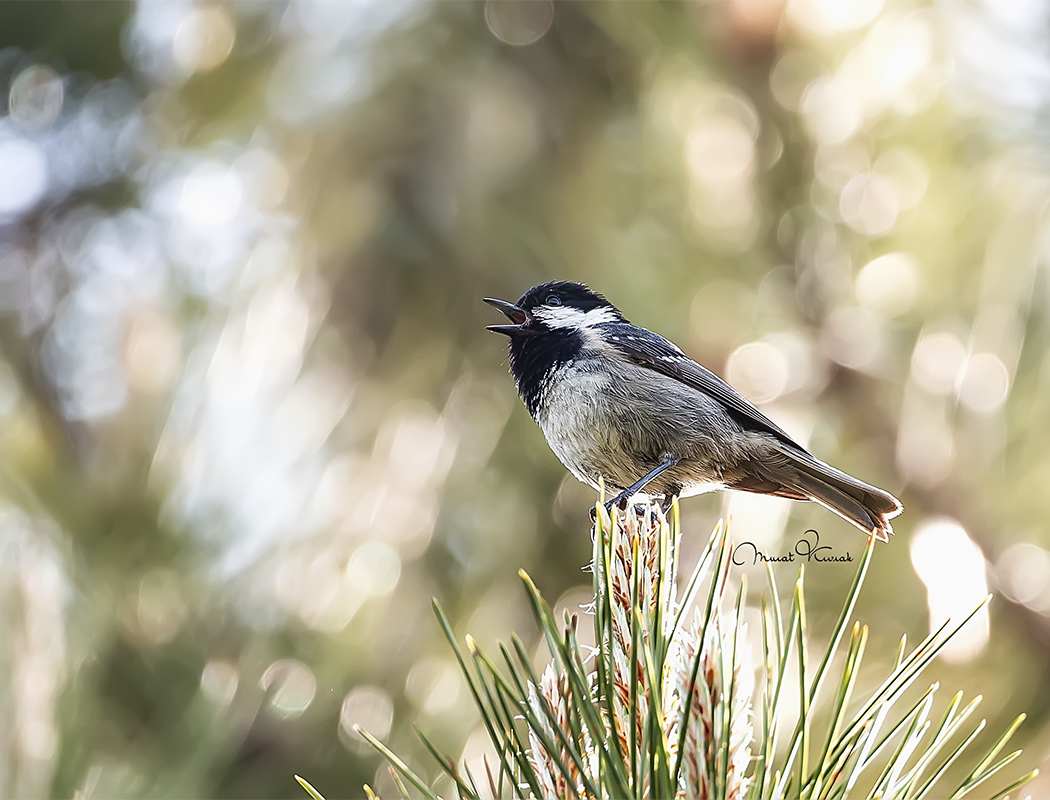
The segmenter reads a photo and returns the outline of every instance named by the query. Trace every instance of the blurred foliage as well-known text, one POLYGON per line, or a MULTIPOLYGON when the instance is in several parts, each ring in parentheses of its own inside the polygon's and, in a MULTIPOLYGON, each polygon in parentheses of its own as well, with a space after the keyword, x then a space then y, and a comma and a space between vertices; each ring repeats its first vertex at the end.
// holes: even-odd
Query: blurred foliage
MULTIPOLYGON (((712 0, 708 2, 435 2, 392 0, 141 2, 0 3, 0 739, 0 796, 299 797, 292 773, 307 774, 318 789, 390 783, 352 727, 359 722, 402 753, 419 754, 410 725, 422 723, 444 751, 477 748, 479 723, 428 611, 432 595, 485 647, 508 629, 536 635, 514 576, 523 566, 563 609, 587 601, 589 543, 579 534, 593 495, 566 475, 517 401, 483 295, 514 299, 533 283, 556 277, 584 280, 730 380, 821 457, 895 493, 906 503, 893 543, 877 552, 859 614, 882 619, 868 650, 891 662, 900 631, 915 637, 991 589, 991 606, 934 668, 969 695, 982 692, 995 729, 1025 709, 1020 769, 1035 768, 1050 745, 1050 552, 1047 227, 1048 8, 1036 0, 944 4, 891 0, 712 0)), ((837 549, 861 550, 856 533, 819 508, 764 498, 711 496, 685 502, 686 529, 705 530, 731 512, 737 533, 776 553, 813 527, 837 549)), ((807 586, 816 630, 830 629, 849 582, 849 571, 816 564, 807 586)))

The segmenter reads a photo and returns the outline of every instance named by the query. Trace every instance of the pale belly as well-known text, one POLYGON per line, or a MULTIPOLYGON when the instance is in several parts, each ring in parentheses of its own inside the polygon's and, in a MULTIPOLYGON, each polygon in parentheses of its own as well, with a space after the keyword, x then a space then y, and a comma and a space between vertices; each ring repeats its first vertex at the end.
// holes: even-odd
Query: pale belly
POLYGON ((670 455, 680 457, 680 464, 666 471, 648 487, 646 493, 656 495, 671 493, 688 496, 724 488, 721 465, 733 455, 710 434, 721 429, 712 419, 719 409, 698 404, 696 398, 676 396, 676 392, 691 391, 660 375, 656 380, 648 369, 636 377, 629 368, 613 376, 598 371, 575 371, 561 380, 551 382, 536 420, 553 452, 577 479, 597 489, 603 481, 607 490, 629 487, 670 455))

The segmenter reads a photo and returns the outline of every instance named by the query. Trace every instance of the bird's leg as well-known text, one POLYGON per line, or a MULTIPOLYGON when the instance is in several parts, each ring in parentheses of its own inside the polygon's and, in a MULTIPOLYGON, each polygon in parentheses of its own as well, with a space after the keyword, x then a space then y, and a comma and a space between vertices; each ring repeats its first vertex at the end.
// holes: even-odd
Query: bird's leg
POLYGON ((681 461, 680 457, 676 456, 669 456, 662 463, 639 480, 619 493, 614 497, 605 503, 606 512, 611 512, 611 508, 617 504, 621 504, 621 507, 625 507, 626 502, 629 498, 642 490, 657 477, 666 470, 675 466, 681 461))

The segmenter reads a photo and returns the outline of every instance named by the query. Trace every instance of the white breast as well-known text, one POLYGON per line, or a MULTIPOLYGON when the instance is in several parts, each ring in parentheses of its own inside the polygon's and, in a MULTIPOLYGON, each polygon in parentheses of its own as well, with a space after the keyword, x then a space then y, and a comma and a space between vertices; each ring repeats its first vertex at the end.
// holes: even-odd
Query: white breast
POLYGON ((597 488, 596 475, 602 473, 603 454, 598 442, 609 435, 610 426, 604 416, 600 400, 608 388, 608 377, 600 373, 581 370, 571 363, 558 370, 547 383, 536 419, 550 447, 562 463, 580 480, 597 488), (553 408, 559 409, 556 415, 548 412, 553 408))

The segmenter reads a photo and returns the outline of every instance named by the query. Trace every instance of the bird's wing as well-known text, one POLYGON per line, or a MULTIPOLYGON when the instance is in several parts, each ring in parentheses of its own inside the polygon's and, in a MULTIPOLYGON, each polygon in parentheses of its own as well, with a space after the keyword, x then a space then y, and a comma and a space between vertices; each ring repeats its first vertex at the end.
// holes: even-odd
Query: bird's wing
POLYGON ((721 402, 732 417, 747 428, 762 431, 772 435, 795 448, 802 449, 787 433, 769 419, 727 383, 712 372, 688 357, 674 344, 658 334, 625 322, 614 322, 601 325, 605 340, 623 357, 634 363, 644 366, 674 379, 721 402))

